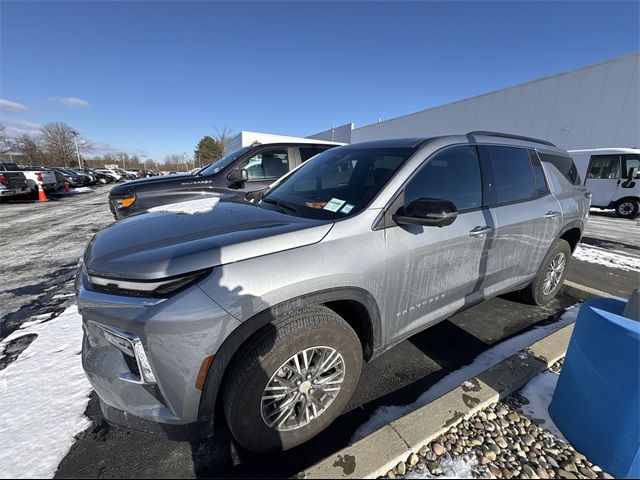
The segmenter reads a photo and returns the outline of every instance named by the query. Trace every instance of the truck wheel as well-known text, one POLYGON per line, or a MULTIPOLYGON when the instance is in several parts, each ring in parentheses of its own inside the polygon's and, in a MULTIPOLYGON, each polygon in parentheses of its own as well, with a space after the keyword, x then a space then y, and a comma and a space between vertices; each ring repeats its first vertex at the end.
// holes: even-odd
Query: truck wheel
POLYGON ((640 203, 637 199, 627 198, 619 201, 616 205, 615 211, 617 216, 621 218, 633 219, 637 217, 640 210, 640 203))
POLYGON ((237 441, 249 451, 268 452, 286 450, 305 442, 324 430, 341 412, 351 397, 358 383, 363 360, 361 343, 352 328, 339 316, 327 307, 314 305, 278 318, 255 335, 236 354, 227 374, 223 394, 224 411, 230 429, 237 441))
POLYGON ((532 283, 520 292, 523 299, 526 303, 542 306, 550 302, 558 293, 563 283, 566 272, 566 267, 572 253, 569 243, 563 239, 559 239, 554 242, 542 262, 537 274, 532 283))

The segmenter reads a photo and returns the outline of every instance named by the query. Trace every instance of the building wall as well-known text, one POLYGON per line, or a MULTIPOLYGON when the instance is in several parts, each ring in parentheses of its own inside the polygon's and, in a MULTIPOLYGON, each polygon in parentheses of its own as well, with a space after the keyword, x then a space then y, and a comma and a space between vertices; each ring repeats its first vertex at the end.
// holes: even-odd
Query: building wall
POLYGON ((336 127, 309 136, 306 138, 314 139, 332 141, 342 143, 351 143, 351 133, 354 127, 354 123, 350 123, 336 127))
POLYGON ((504 89, 355 129, 351 133, 352 143, 369 140, 397 137, 420 136, 431 136, 466 133, 475 130, 486 130, 525 135, 549 140, 562 148, 569 149, 608 147, 640 147, 640 84, 639 71, 640 53, 631 55, 504 89))
POLYGON ((242 131, 229 142, 226 151, 231 152, 240 148, 251 145, 256 142, 264 144, 283 142, 308 143, 336 143, 329 141, 319 140, 308 138, 283 135, 258 132, 242 131))

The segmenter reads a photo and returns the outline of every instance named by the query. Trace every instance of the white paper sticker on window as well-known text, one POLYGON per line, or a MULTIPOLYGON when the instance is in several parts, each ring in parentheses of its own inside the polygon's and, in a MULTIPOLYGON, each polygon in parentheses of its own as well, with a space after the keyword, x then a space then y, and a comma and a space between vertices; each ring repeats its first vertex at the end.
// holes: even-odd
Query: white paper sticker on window
POLYGON ((324 207, 324 209, 333 212, 337 212, 346 202, 342 200, 336 198, 332 198, 324 207))
POLYGON ((340 213, 344 214, 348 214, 354 207, 355 206, 351 204, 347 204, 341 209, 340 213))

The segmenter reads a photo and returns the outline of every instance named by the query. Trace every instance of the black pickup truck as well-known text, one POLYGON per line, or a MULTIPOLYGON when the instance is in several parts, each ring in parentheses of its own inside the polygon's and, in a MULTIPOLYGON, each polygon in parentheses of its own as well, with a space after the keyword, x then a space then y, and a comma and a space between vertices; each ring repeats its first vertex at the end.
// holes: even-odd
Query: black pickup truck
POLYGON ((109 204, 111 211, 118 220, 130 216, 146 212, 149 208, 199 198, 206 193, 217 195, 234 192, 259 190, 267 187, 273 182, 315 155, 329 149, 341 145, 337 143, 286 143, 258 144, 245 147, 231 153, 207 166, 194 175, 184 174, 147 178, 127 182, 116 186, 110 191, 109 204))
POLYGON ((5 199, 11 197, 29 192, 28 184, 24 173, 17 171, 6 171, 0 167, 0 203, 3 203, 5 199))

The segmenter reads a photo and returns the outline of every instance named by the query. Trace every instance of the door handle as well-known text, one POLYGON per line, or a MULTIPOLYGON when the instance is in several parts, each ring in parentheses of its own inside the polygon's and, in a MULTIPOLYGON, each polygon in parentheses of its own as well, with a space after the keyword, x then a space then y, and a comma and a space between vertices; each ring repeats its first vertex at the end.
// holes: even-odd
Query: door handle
POLYGON ((560 216, 560 212, 556 211, 548 211, 544 216, 544 218, 549 219, 555 218, 559 216, 560 216))
POLYGON ((491 230, 492 232, 493 228, 488 226, 478 226, 473 229, 469 231, 469 236, 475 237, 487 235, 491 230))

